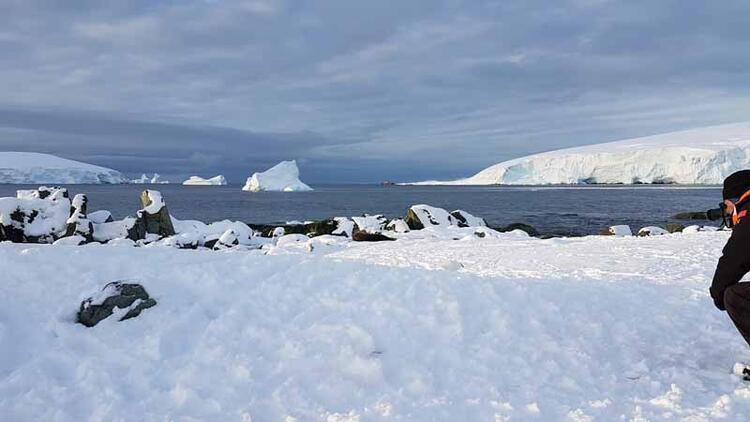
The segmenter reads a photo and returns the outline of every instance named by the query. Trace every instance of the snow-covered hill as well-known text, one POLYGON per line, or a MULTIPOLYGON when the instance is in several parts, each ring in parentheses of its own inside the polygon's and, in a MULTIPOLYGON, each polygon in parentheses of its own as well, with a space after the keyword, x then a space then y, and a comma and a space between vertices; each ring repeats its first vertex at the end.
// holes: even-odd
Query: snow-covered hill
POLYGON ((201 177, 197 176, 191 176, 186 180, 182 183, 183 185, 194 186, 207 186, 226 185, 227 181, 223 175, 218 175, 211 178, 205 179, 201 177))
POLYGON ((0 183, 9 184, 116 184, 128 182, 120 172, 107 168, 71 160, 47 154, 23 152, 0 152, 0 183))
POLYGON ((512 185, 600 183, 610 184, 625 183, 720 184, 726 176, 737 170, 750 168, 750 122, 708 127, 580 147, 559 150, 532 155, 496 164, 468 178, 451 181, 435 181, 419 182, 414 184, 477 185, 507 184, 512 185))
POLYGON ((282 191, 286 192, 301 191, 310 191, 313 189, 299 179, 299 170, 295 160, 290 161, 284 161, 263 172, 254 173, 251 177, 248 178, 243 189, 245 191, 257 192, 262 191, 282 191))

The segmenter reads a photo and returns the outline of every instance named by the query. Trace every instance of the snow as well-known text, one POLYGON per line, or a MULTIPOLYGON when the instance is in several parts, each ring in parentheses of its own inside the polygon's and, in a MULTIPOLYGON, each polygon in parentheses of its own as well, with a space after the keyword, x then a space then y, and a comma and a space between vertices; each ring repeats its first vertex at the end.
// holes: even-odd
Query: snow
POLYGON ((608 230, 611 235, 618 236, 632 236, 632 232, 631 228, 627 225, 616 225, 615 226, 611 226, 608 230))
POLYGON ((750 122, 708 127, 580 147, 552 151, 519 158, 493 165, 468 178, 445 182, 433 181, 414 183, 428 185, 492 185, 496 184, 525 185, 595 183, 613 184, 652 183, 705 184, 721 184, 725 177, 736 171, 750 167, 750 122))
POLYGON ((223 175, 218 175, 211 178, 205 179, 201 177, 197 176, 191 176, 183 182, 183 185, 194 186, 211 186, 226 185, 227 181, 223 175))
POLYGON ((267 191, 280 191, 284 192, 307 191, 313 190, 299 179, 299 170, 295 160, 291 161, 284 161, 263 172, 255 173, 250 177, 247 180, 243 190, 252 192, 267 191))
POLYGON ((638 236, 657 236, 662 235, 669 234, 669 232, 661 227, 653 226, 642 227, 638 232, 638 236))
POLYGON ((23 152, 0 152, 0 183, 7 184, 113 184, 126 183, 125 179, 120 172, 107 168, 62 158, 47 154, 23 152))
POLYGON ((448 226, 404 233, 396 242, 361 243, 334 236, 306 239, 297 235, 261 250, 192 251, 160 247, 136 248, 124 241, 79 246, 0 243, 0 266, 5 272, 0 288, 0 410, 3 420, 120 420, 125 415, 148 420, 318 420, 323 421, 420 420, 745 420, 750 408, 750 386, 732 373, 734 362, 749 360, 750 351, 725 314, 714 309, 707 290, 720 251, 729 234, 723 231, 643 237, 598 236, 543 240, 489 229, 448 226), (73 322, 80 301, 117 279, 141 283, 158 304, 136 318, 121 322, 112 317, 89 329, 73 322), (476 231, 492 234, 479 239, 476 231))
POLYGON ((49 196, 41 200, 38 191, 32 191, 18 190, 16 198, 10 197, 0 198, 0 226, 9 226, 22 230, 25 236, 45 238, 50 237, 55 238, 63 235, 66 230, 71 208, 71 200, 66 197, 67 193, 66 189, 39 187, 40 190, 49 192, 49 196), (13 218, 19 211, 23 216, 23 221, 13 218))
POLYGON ((166 205, 160 192, 155 190, 145 190, 150 202, 143 209, 138 212, 144 211, 148 214, 156 214, 166 205))
POLYGON ((457 223, 454 217, 444 209, 431 206, 424 204, 410 206, 410 210, 414 212, 421 224, 425 227, 429 227, 433 225, 446 226, 456 225, 457 223))

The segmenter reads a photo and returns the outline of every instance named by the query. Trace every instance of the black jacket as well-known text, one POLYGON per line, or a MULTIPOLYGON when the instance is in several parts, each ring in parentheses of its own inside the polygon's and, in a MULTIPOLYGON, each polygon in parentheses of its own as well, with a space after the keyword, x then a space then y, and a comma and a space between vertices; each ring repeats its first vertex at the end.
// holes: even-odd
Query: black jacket
POLYGON ((724 301, 724 293, 727 288, 739 282, 746 273, 750 272, 750 199, 737 205, 737 213, 741 214, 744 210, 748 215, 740 219, 733 229, 732 233, 723 250, 721 258, 719 260, 710 289, 710 293, 717 308, 721 310, 725 310, 724 301))

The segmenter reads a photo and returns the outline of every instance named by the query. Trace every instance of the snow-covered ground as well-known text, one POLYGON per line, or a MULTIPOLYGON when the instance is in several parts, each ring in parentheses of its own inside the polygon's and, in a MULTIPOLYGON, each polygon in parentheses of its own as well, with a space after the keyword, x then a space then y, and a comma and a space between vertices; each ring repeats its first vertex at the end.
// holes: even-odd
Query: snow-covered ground
POLYGON ((299 178, 299 170, 295 160, 290 161, 284 161, 263 172, 256 172, 246 180, 246 184, 243 188, 244 191, 256 192, 263 191, 281 191, 285 192, 304 191, 312 191, 311 187, 304 183, 299 178))
POLYGON ((750 122, 709 127, 554 151, 519 158, 493 165, 468 178, 451 181, 432 181, 413 183, 425 185, 492 185, 497 184, 520 185, 596 183, 669 183, 692 184, 721 184, 726 176, 736 171, 750 167, 750 122))
POLYGON ((206 179, 199 176, 191 176, 181 184, 192 186, 205 186, 226 185, 227 181, 223 175, 218 175, 211 178, 206 179))
POLYGON ((0 183, 13 184, 96 184, 100 183, 113 184, 128 182, 120 172, 107 168, 62 158, 47 154, 23 152, 0 152, 0 183))
POLYGON ((0 415, 2 420, 243 420, 247 421, 504 420, 746 420, 750 410, 750 386, 729 373, 735 361, 750 359, 748 348, 724 314, 714 309, 706 290, 727 232, 705 232, 647 237, 598 237, 540 240, 515 232, 500 235, 484 229, 450 227, 402 233, 396 242, 362 243, 325 235, 308 241, 301 235, 283 236, 275 246, 256 251, 238 248, 221 251, 103 245, 67 246, 0 243, 0 267, 5 271, 0 287, 0 415), (109 282, 124 279, 139 281, 159 303, 136 318, 122 322, 109 319, 90 329, 73 322, 79 302, 109 282))

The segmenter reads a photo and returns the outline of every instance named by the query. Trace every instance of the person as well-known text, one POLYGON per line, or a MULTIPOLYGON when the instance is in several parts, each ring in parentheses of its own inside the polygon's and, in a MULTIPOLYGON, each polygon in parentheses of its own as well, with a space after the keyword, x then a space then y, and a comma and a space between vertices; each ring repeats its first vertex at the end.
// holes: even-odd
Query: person
POLYGON ((732 321, 745 340, 750 346, 750 283, 740 281, 750 270, 750 216, 750 170, 742 170, 732 174, 724 180, 722 192, 726 215, 731 216, 732 228, 732 233, 723 249, 722 254, 718 262, 710 289, 710 294, 716 307, 722 311, 726 311, 732 321))

